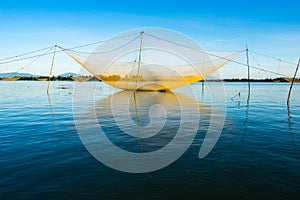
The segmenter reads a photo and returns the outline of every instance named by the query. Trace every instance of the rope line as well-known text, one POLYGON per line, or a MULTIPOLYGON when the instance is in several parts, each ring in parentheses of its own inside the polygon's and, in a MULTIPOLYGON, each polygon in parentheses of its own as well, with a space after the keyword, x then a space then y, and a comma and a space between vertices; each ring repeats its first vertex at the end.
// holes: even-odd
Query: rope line
POLYGON ((35 58, 47 55, 50 55, 54 53, 52 52, 47 52, 49 53, 45 53, 36 55, 23 58, 21 58, 9 61, 1 62, 0 61, 0 66, 2 64, 6 64, 20 61, 25 60, 32 59, 30 58, 35 58))
POLYGON ((140 36, 138 36, 134 38, 128 42, 127 42, 116 48, 112 49, 108 51, 102 51, 92 52, 76 51, 68 49, 65 49, 61 47, 60 48, 65 50, 69 50, 76 53, 87 54, 95 54, 108 53, 121 49, 121 48, 126 46, 138 39, 140 36))
MULTIPOLYGON (((26 67, 31 64, 35 62, 43 56, 39 56, 41 57, 38 57, 29 62, 21 67, 17 72, 17 73, 21 71, 26 67)), ((53 47, 51 47, 44 53, 47 53, 53 50, 53 47)))
POLYGON ((266 57, 271 59, 275 59, 275 60, 289 64, 294 66, 298 64, 296 63, 295 63, 285 60, 271 56, 258 52, 252 50, 248 50, 251 51, 253 53, 266 57))
POLYGON ((53 46, 48 46, 50 47, 47 47, 37 50, 21 54, 14 56, 9 57, 1 59, 0 60, 1 61, 9 60, 12 59, 20 57, 27 55, 28 55, 38 52, 51 48, 53 48, 53 46))
MULTIPOLYGON (((4 61, 5 62, 0 62, 0 66, 2 64, 6 64, 14 62, 16 62, 29 59, 38 57, 48 55, 53 54, 53 52, 51 52, 35 55, 22 58, 18 58, 19 57, 26 55, 30 55, 30 54, 34 53, 50 48, 50 47, 48 47, 39 50, 27 53, 21 54, 17 56, 13 56, 8 58, 1 59, 0 61, 4 61), (5 60, 11 59, 13 58, 17 58, 19 59, 17 59, 6 61, 5 60)), ((56 53, 58 53, 62 52, 66 50, 71 50, 81 48, 98 44, 108 41, 119 39, 127 37, 134 35, 137 35, 137 33, 128 34, 123 36, 112 38, 105 40, 97 42, 90 43, 82 45, 69 48, 62 50, 56 51, 56 53)), ((52 48, 58 45, 56 45, 53 47, 52 45, 51 48, 52 48)))
MULTIPOLYGON (((238 61, 232 60, 231 60, 227 58, 210 53, 206 52, 196 48, 189 47, 185 45, 180 44, 175 42, 170 41, 166 39, 162 38, 149 34, 145 33, 146 34, 151 37, 161 40, 166 41, 173 44, 190 49, 201 52, 201 53, 205 53, 205 54, 209 55, 222 59, 238 64, 243 66, 248 67, 248 65, 244 63, 238 61)), ((291 77, 290 76, 275 72, 263 69, 250 65, 249 67, 255 69, 265 72, 281 76, 291 77)), ((246 50, 241 50, 241 52, 243 52, 246 50)))
POLYGON ((72 47, 64 50, 69 50, 81 48, 94 45, 102 43, 109 41, 120 39, 131 36, 136 35, 140 35, 137 33, 131 33, 133 34, 129 34, 118 37, 115 37, 104 40, 98 42, 90 43, 78 46, 72 47))

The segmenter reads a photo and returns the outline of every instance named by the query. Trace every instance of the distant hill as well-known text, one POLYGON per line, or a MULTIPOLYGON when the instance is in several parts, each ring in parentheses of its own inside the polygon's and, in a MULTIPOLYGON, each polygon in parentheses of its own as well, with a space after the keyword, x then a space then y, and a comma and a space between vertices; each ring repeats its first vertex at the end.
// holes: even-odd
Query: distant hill
MULTIPOLYGON (((42 75, 34 75, 29 73, 25 73, 11 72, 8 72, 4 73, 0 73, 0 78, 6 77, 10 78, 15 77, 39 77, 42 75)), ((69 73, 65 73, 58 76, 65 77, 77 77, 81 75, 79 74, 78 74, 71 72, 67 72, 69 73)))
POLYGON ((32 76, 37 77, 40 75, 35 75, 27 73, 10 72, 6 73, 0 73, 0 78, 6 77, 10 78, 15 77, 30 77, 32 76))
POLYGON ((71 72, 67 72, 69 73, 64 73, 59 76, 66 77, 72 77, 70 76, 74 77, 77 77, 82 75, 71 72))

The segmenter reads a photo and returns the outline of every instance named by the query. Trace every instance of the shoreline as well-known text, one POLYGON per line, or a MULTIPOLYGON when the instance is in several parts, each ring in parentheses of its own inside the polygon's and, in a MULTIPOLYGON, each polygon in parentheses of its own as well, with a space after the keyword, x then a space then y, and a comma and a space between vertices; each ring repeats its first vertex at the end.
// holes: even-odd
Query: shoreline
MULTIPOLYGON (((39 77, 12 77, 8 78, 0 77, 0 81, 48 81, 49 77, 43 76, 39 77)), ((287 83, 291 82, 291 79, 289 78, 276 78, 274 79, 268 78, 264 79, 250 79, 250 82, 266 82, 283 83, 287 83)), ((248 82, 248 79, 244 78, 233 78, 231 79, 224 79, 218 80, 216 79, 204 80, 204 82, 248 82)), ((54 77, 51 77, 50 81, 77 81, 76 78, 77 77, 70 76, 66 77, 58 76, 57 77, 53 76, 54 77)), ((98 81, 103 82, 95 77, 87 76, 87 81, 98 81)), ((295 82, 296 83, 300 83, 300 79, 296 77, 295 82)), ((203 80, 199 81, 197 82, 203 82, 203 80)))

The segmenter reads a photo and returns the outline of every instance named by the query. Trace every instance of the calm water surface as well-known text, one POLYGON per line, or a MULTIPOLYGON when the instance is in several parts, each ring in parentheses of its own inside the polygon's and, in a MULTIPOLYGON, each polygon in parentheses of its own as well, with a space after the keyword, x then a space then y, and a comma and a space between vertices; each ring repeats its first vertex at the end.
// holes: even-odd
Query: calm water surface
MULTIPOLYGON (((104 165, 91 156, 81 141, 77 133, 72 110, 72 98, 74 82, 52 82, 50 96, 46 94, 47 83, 19 81, 13 82, 0 81, 0 199, 151 199, 155 198, 164 199, 299 199, 300 192, 300 85, 295 85, 291 100, 291 106, 289 112, 286 106, 286 97, 290 85, 279 83, 253 83, 249 106, 247 106, 247 85, 243 83, 225 83, 226 99, 226 120, 221 136, 213 150, 203 159, 198 159, 198 154, 209 123, 211 109, 209 92, 206 87, 202 95, 201 83, 192 85, 197 95, 194 99, 200 105, 203 118, 200 122, 198 132, 192 144, 180 159, 163 169, 153 172, 142 174, 133 174, 116 171, 104 165), (240 91, 242 96, 230 99, 240 91)), ((139 113, 139 119, 132 115, 134 121, 140 120, 140 126, 146 125, 149 121, 148 109, 150 105, 157 103, 168 105, 168 117, 163 136, 155 136, 143 141, 143 152, 155 151, 170 142, 177 130, 180 119, 177 106, 172 106, 174 102, 173 93, 154 93, 150 94, 138 93, 137 98, 139 113)), ((99 82, 95 96, 97 116, 109 139, 122 148, 134 152, 140 151, 138 143, 119 129, 114 122, 111 114, 109 102, 112 94, 123 96, 125 93, 99 82)), ((185 94, 184 89, 175 92, 183 97, 187 103, 192 98, 185 94)), ((137 108, 131 106, 132 113, 137 108)), ((90 83, 82 83, 88 87, 90 83)), ((91 112, 83 109, 83 113, 91 112)), ((217 108, 220 101, 216 100, 217 108)), ((221 83, 210 83, 217 85, 221 83)))

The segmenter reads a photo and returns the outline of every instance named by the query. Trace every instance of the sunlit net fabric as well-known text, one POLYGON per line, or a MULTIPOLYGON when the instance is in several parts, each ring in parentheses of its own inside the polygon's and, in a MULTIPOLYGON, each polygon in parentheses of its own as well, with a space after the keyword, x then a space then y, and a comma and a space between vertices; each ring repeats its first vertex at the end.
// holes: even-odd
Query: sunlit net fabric
POLYGON ((87 56, 81 55, 85 52, 77 52, 70 50, 62 49, 89 72, 100 80, 114 87, 125 90, 170 90, 184 86, 201 80, 223 66, 237 56, 241 52, 219 53, 207 52, 198 46, 195 42, 183 35, 176 32, 164 29, 145 29, 141 30, 135 30, 117 35, 103 42, 92 52, 87 56))

